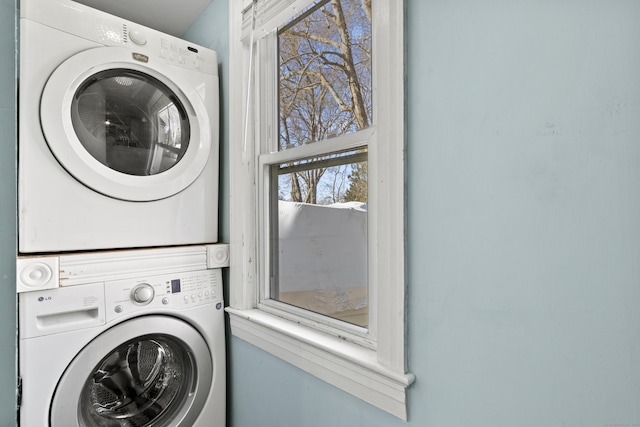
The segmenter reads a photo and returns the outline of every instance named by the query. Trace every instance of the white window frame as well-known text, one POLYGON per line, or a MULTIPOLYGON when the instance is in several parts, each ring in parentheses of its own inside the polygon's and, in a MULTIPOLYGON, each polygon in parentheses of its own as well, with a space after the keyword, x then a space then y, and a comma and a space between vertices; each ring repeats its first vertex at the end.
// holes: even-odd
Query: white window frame
POLYGON ((368 137, 369 190, 368 213, 370 320, 369 331, 358 327, 336 329, 334 324, 312 316, 298 316, 295 310, 283 310, 273 301, 261 302, 262 277, 265 255, 260 236, 264 235, 260 184, 266 157, 259 158, 261 137, 269 131, 260 120, 266 109, 258 95, 264 75, 256 77, 256 44, 266 42, 283 23, 299 14, 312 0, 230 0, 230 190, 231 216, 229 316, 232 334, 288 362, 297 367, 402 419, 407 420, 406 391, 416 378, 408 371, 406 358, 405 261, 404 84, 403 0, 373 0, 373 23, 374 127, 358 132, 353 139, 368 137))

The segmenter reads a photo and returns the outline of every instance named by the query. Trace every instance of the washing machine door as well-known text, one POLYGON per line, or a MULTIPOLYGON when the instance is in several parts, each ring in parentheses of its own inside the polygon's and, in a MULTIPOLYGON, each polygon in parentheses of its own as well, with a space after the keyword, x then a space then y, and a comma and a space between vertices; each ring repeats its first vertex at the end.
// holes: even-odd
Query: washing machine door
POLYGON ((81 52, 69 58, 54 71, 46 83, 41 100, 40 110, 43 133, 52 153, 69 174, 88 187, 106 196, 129 201, 152 201, 172 196, 189 186, 200 174, 208 161, 212 143, 212 130, 207 103, 217 112, 217 80, 215 76, 171 65, 160 60, 137 54, 126 48, 102 47, 81 52))
POLYGON ((141 427, 145 426, 162 427, 191 427, 201 411, 211 388, 214 367, 208 347, 201 335, 187 322, 168 316, 146 316, 133 319, 109 329, 91 342, 79 353, 66 370, 57 387, 51 404, 50 417, 50 427, 69 427, 73 426, 92 427, 141 427))

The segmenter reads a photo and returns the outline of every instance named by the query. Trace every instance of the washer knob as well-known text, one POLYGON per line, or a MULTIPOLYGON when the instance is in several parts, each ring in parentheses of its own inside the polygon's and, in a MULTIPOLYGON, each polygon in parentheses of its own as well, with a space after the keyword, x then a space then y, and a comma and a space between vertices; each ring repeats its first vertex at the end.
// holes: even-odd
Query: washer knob
POLYGON ((155 292, 152 286, 146 283, 142 283, 134 287, 131 293, 131 297, 134 302, 141 305, 145 305, 151 302, 155 294, 155 292))

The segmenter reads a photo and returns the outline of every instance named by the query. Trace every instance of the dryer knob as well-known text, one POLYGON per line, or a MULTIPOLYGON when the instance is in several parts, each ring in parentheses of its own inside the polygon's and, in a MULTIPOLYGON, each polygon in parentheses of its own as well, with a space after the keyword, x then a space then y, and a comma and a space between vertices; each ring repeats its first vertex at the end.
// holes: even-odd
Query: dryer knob
POLYGON ((144 45, 147 43, 147 39, 146 35, 142 32, 138 30, 134 30, 129 32, 129 37, 135 44, 140 45, 144 45))
POLYGON ((150 303, 153 298, 155 293, 153 287, 148 284, 144 283, 138 285, 132 290, 131 295, 132 298, 135 303, 143 305, 150 303))

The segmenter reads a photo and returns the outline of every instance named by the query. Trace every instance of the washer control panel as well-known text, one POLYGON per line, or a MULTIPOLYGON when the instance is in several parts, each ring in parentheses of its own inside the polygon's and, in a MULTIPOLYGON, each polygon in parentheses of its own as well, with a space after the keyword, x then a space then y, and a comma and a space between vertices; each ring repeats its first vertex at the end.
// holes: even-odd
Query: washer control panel
POLYGON ((105 293, 107 321, 119 316, 145 309, 160 308, 182 309, 204 304, 210 304, 214 303, 222 308, 222 278, 220 269, 203 270, 143 277, 132 279, 124 279, 105 282, 105 293))
MULTIPOLYGON (((198 301, 213 299, 217 299, 218 293, 217 284, 215 276, 205 275, 200 275, 183 278, 182 280, 178 279, 171 280, 170 285, 171 294, 180 294, 185 304, 194 303, 198 301)), ((170 291, 168 287, 166 291, 170 291)))

